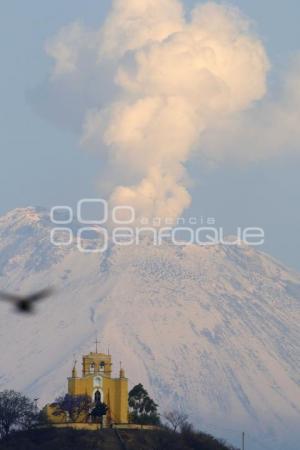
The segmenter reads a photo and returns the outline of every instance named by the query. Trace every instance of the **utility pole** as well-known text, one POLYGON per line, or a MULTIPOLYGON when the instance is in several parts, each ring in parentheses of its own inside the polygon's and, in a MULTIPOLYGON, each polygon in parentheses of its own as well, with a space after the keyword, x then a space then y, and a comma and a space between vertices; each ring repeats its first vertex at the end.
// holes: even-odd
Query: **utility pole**
POLYGON ((242 432, 242 450, 245 450, 245 432, 242 432))

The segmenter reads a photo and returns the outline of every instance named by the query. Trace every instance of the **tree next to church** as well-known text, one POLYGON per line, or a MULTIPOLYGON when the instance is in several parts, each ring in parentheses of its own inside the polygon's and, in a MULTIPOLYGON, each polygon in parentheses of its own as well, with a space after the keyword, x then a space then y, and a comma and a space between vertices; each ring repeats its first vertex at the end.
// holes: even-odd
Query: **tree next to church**
POLYGON ((85 395, 79 395, 75 396, 73 395, 67 394, 62 396, 57 399, 55 403, 57 408, 54 414, 58 416, 62 414, 66 413, 69 418, 70 418, 72 422, 77 422, 80 418, 88 415, 91 404, 91 400, 89 396, 85 395))
POLYGON ((130 410, 130 419, 132 423, 159 425, 160 423, 160 418, 158 412, 158 406, 150 396, 146 390, 140 382, 130 390, 128 398, 128 403, 130 410))

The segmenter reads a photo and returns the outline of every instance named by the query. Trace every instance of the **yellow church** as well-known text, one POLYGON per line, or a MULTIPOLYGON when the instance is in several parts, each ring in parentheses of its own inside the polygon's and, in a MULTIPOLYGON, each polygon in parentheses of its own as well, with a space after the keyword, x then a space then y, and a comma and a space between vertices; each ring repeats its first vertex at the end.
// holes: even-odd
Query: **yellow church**
MULTIPOLYGON (((108 408, 105 420, 106 426, 113 424, 128 424, 128 379, 126 378, 124 369, 120 366, 119 378, 112 378, 112 361, 110 353, 99 353, 97 346, 98 342, 96 340, 96 351, 83 356, 82 359, 82 375, 78 376, 75 362, 72 372, 72 376, 68 378, 68 394, 73 396, 80 395, 88 395, 93 403, 101 402, 106 404, 108 408)), ((65 422, 66 418, 55 414, 55 404, 46 406, 46 413, 50 421, 57 423, 65 422)))

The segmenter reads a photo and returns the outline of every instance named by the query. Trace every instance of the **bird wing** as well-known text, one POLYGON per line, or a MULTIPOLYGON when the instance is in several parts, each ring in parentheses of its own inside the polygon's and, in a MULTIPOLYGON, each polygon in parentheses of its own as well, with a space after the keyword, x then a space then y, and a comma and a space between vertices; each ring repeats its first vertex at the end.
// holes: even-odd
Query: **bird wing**
POLYGON ((16 303, 23 299, 22 298, 22 297, 17 295, 11 294, 4 292, 0 291, 0 299, 16 303))
POLYGON ((48 297, 53 293, 53 289, 51 288, 48 288, 38 291, 37 292, 26 297, 24 300, 26 300, 29 302, 33 302, 38 301, 44 299, 48 297))

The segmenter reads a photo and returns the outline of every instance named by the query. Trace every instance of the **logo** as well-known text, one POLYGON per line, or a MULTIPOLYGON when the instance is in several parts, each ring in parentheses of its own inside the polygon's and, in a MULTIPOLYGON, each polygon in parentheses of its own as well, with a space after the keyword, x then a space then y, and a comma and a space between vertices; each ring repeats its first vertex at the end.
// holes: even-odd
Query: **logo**
POLYGON ((156 247, 170 241, 174 246, 184 246, 194 244, 202 246, 223 245, 228 246, 237 245, 260 246, 264 244, 265 236, 264 230, 259 227, 237 227, 235 237, 226 238, 223 227, 217 227, 215 219, 211 217, 207 218, 202 217, 176 218, 141 218, 137 220, 135 210, 132 206, 120 205, 110 209, 107 201, 103 199, 95 199, 91 198, 78 201, 76 208, 61 205, 52 207, 50 214, 51 223, 55 226, 51 229, 50 240, 53 246, 67 247, 76 244, 78 250, 82 253, 102 253, 106 251, 110 242, 115 245, 125 246, 138 245, 143 241, 146 235, 156 247), (92 214, 88 212, 92 208, 92 214))

